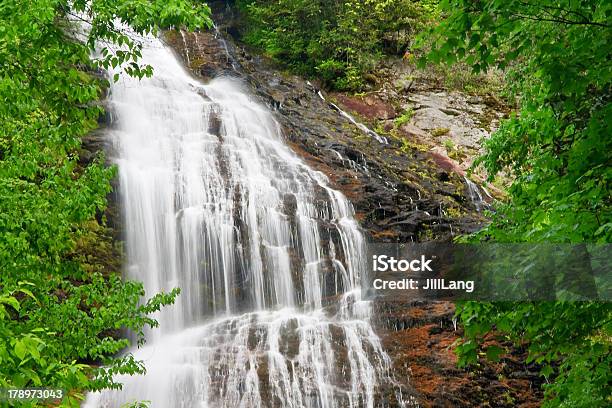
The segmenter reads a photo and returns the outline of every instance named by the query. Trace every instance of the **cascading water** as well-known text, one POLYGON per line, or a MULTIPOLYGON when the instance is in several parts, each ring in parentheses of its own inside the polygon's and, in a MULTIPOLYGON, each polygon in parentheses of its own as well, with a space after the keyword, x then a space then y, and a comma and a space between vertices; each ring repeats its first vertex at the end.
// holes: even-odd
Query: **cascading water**
POLYGON ((391 403, 404 406, 398 387, 381 398, 381 387, 390 387, 389 360, 368 321, 369 305, 360 295, 360 278, 365 273, 365 243, 350 204, 343 195, 327 186, 326 176, 309 168, 284 145, 279 127, 269 112, 250 98, 236 79, 218 79, 204 86, 189 76, 174 56, 158 39, 146 39, 143 50, 143 62, 154 66, 154 77, 139 81, 125 76, 111 87, 110 102, 116 120, 109 134, 115 143, 126 232, 127 276, 143 282, 148 295, 180 287, 182 291, 175 304, 158 313, 159 328, 147 333, 147 347, 132 351, 148 367, 146 376, 117 378, 124 384, 123 390, 89 394, 86 407, 116 407, 135 401, 151 401, 151 407, 373 407, 391 403))
POLYGON ((464 180, 465 180, 469 196, 471 201, 478 212, 480 212, 484 209, 488 209, 489 205, 482 195, 480 191, 481 188, 486 193, 489 198, 492 198, 488 192, 484 187, 480 187, 477 185, 466 176, 464 176, 464 180))

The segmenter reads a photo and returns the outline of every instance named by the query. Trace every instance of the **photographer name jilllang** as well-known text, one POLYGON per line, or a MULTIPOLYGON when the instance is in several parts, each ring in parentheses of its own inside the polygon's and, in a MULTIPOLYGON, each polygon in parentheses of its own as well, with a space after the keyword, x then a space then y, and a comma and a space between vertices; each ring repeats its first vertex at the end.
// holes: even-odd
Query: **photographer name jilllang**
POLYGON ((372 283, 374 289, 379 290, 446 290, 463 291, 467 293, 472 293, 474 290, 474 281, 470 280, 466 281, 460 280, 453 280, 447 281, 444 279, 425 279, 424 285, 419 284, 419 280, 406 278, 408 279, 394 280, 375 279, 372 283))

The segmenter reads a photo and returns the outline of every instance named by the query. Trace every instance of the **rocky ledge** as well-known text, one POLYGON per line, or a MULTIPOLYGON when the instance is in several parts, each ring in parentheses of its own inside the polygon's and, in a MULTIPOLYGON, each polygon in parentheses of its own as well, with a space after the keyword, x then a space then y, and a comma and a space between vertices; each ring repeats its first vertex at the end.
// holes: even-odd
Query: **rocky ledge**
POLYGON ((168 32, 165 38, 179 53, 188 67, 204 81, 222 75, 238 77, 248 84, 254 94, 273 111, 287 141, 294 151, 312 166, 327 175, 333 187, 339 189, 352 201, 361 224, 376 242, 404 242, 451 238, 454 234, 475 231, 486 221, 480 212, 485 191, 466 181, 465 174, 455 170, 445 162, 407 137, 378 133, 361 123, 362 118, 348 114, 335 101, 336 95, 327 95, 313 83, 280 71, 262 56, 250 53, 213 31, 198 33, 168 32))
MULTIPOLYGON (((514 348, 509 343, 501 344, 511 350, 496 363, 486 363, 467 369, 457 367, 457 358, 452 347, 464 332, 454 319, 454 304, 442 301, 431 302, 415 301, 410 304, 396 302, 377 305, 377 332, 382 338, 384 347, 393 360, 394 372, 397 380, 412 387, 420 404, 425 407, 460 407, 533 408, 541 406, 542 394, 540 387, 543 379, 538 376, 539 369, 533 364, 525 364, 526 350, 514 348)), ((500 343, 492 337, 486 341, 487 346, 500 343)))

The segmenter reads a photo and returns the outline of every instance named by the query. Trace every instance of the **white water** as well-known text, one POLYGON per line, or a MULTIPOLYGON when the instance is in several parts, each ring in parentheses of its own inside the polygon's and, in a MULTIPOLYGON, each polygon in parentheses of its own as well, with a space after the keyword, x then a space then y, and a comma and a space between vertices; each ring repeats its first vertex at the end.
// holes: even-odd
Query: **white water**
POLYGON ((342 194, 329 188, 324 175, 309 168, 284 145, 278 125, 268 111, 250 98, 237 80, 218 79, 205 86, 188 76, 171 51, 155 39, 148 39, 143 50, 143 62, 154 66, 154 77, 140 81, 125 77, 111 87, 110 100, 116 121, 109 135, 115 143, 126 232, 127 277, 144 282, 148 296, 180 286, 182 292, 176 303, 156 315, 161 327, 147 333, 148 346, 132 352, 147 365, 146 376, 120 377, 124 390, 89 394, 86 407, 115 407, 138 400, 151 400, 151 407, 370 407, 382 405, 376 398, 381 386, 390 387, 389 360, 369 322, 369 304, 360 297, 360 279, 366 267, 364 238, 353 216, 353 208, 342 194))
MULTIPOLYGON (((480 190, 479 186, 477 185, 466 176, 464 176, 470 199, 473 204, 478 212, 481 212, 483 208, 488 208, 488 203, 484 200, 480 190)), ((483 188, 486 194, 490 197, 487 191, 483 188)))

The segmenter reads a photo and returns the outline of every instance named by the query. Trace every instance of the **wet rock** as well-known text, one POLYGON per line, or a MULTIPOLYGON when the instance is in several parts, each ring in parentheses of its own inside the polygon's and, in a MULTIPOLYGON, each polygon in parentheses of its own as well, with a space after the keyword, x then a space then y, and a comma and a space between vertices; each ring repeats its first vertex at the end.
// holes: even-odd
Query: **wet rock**
POLYGON ((220 116, 220 113, 216 110, 212 110, 210 115, 208 119, 209 119, 209 130, 208 128, 209 133, 218 137, 222 136, 221 135, 221 131, 222 123, 220 116))
POLYGON ((110 157, 113 153, 111 141, 106 133, 108 129, 105 127, 101 127, 89 133, 83 137, 79 154, 79 164, 85 166, 92 162, 97 157, 102 153, 106 158, 106 164, 110 165, 109 155, 110 157))

